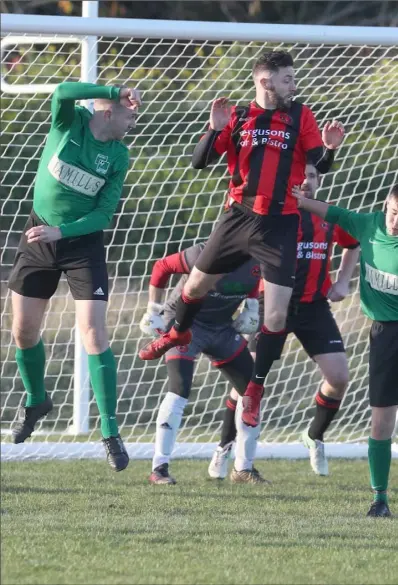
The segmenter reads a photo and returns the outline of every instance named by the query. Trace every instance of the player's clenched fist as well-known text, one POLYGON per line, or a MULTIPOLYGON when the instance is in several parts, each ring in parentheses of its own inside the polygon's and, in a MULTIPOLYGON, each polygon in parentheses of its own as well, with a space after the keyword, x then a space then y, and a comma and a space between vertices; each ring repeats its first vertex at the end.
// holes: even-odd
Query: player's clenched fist
POLYGON ((139 90, 125 87, 120 88, 119 98, 120 104, 130 109, 136 109, 142 105, 141 95, 139 90))
POLYGON ((325 147, 331 150, 337 149, 341 144, 343 142, 345 131, 343 124, 336 120, 331 121, 333 122, 327 122, 324 127, 322 133, 322 139, 325 147))
POLYGON ((210 126, 212 130, 221 131, 228 124, 231 114, 231 107, 228 98, 222 97, 218 98, 212 103, 210 117, 210 126))

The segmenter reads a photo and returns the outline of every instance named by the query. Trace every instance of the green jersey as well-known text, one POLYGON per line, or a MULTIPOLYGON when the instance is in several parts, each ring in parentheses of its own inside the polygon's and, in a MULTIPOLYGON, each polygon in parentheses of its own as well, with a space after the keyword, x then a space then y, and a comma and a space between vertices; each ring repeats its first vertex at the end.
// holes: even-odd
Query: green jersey
POLYGON ((367 316, 374 320, 381 321, 398 321, 398 237, 389 235, 386 231, 385 216, 384 212, 366 213, 358 213, 337 207, 330 206, 325 218, 329 223, 336 223, 360 242, 361 249, 360 272, 360 296, 362 309, 367 316))
POLYGON ((89 123, 92 115, 86 108, 75 105, 75 100, 100 98, 114 100, 118 100, 120 89, 115 87, 99 86, 87 83, 62 83, 56 89, 52 97, 51 110, 52 115, 51 126, 38 168, 34 189, 33 208, 38 217, 51 226, 59 226, 63 237, 74 237, 102 230, 108 226, 114 214, 121 195, 123 185, 129 164, 128 148, 121 141, 113 140, 103 142, 96 139, 90 130, 89 123))

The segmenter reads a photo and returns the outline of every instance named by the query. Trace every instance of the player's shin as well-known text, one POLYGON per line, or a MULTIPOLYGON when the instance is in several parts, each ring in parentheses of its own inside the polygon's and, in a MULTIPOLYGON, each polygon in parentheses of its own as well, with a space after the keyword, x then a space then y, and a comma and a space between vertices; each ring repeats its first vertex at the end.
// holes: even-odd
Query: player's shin
POLYGON ((17 348, 15 357, 19 372, 21 376, 23 384, 27 393, 26 407, 34 407, 44 402, 46 396, 44 383, 45 361, 45 350, 41 338, 36 345, 30 348, 24 349, 17 348))
POLYGON ((315 414, 308 430, 309 439, 323 441, 323 436, 338 412, 341 404, 341 400, 334 399, 324 394, 319 390, 315 398, 316 406, 315 414))
POLYGON ((223 447, 235 440, 237 432, 235 421, 235 414, 237 406, 237 400, 235 400, 230 396, 226 399, 226 404, 223 417, 223 422, 221 432, 221 439, 219 445, 221 447, 223 447))
POLYGON ((177 331, 181 333, 186 331, 190 329, 197 314, 200 310, 202 306, 203 298, 191 298, 184 294, 184 291, 177 302, 176 308, 174 328, 177 331))
POLYGON ((242 398, 239 398, 236 410, 235 420, 237 432, 234 469, 238 472, 252 470, 257 447, 257 441, 260 434, 260 424, 254 427, 249 426, 244 423, 242 419, 243 407, 242 398))
POLYGON ((116 362, 112 351, 109 347, 105 352, 97 355, 88 355, 88 363, 90 379, 100 416, 101 422, 101 432, 104 439, 111 437, 116 437, 118 434, 118 427, 116 417, 117 395, 117 373, 116 362))
POLYGON ((260 405, 264 383, 274 361, 280 359, 283 348, 287 335, 286 330, 274 333, 269 331, 263 326, 259 335, 256 347, 256 355, 254 368, 251 380, 246 389, 243 399, 243 420, 247 425, 256 427, 259 423, 259 417, 260 405))
POLYGON ((387 503, 387 492, 390 469, 391 461, 391 447, 392 439, 378 440, 369 437, 368 444, 368 458, 372 490, 374 490, 374 501, 387 503))
POLYGON ((152 469, 154 470, 160 466, 169 463, 170 458, 174 448, 177 435, 181 422, 184 410, 188 400, 172 392, 167 392, 160 406, 157 418, 156 427, 155 451, 152 463, 152 469))

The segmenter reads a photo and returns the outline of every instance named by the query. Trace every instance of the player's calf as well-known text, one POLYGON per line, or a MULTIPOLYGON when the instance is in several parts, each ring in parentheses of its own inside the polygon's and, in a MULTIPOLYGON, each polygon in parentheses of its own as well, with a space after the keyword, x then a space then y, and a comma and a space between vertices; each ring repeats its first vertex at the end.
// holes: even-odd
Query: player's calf
POLYGON ((23 443, 28 438, 32 435, 37 422, 48 414, 53 409, 53 404, 50 397, 46 392, 44 401, 38 405, 30 407, 25 407, 22 411, 20 421, 13 427, 12 432, 13 440, 15 444, 23 443))

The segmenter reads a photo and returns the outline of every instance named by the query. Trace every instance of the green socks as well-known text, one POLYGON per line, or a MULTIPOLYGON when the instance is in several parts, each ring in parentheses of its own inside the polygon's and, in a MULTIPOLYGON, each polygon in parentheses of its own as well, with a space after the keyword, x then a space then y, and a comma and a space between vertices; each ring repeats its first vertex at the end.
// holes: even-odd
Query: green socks
POLYGON ((36 406, 44 402, 45 398, 44 376, 45 368, 45 351, 41 338, 36 346, 26 349, 17 348, 15 358, 22 381, 27 393, 26 407, 36 406))
POLYGON ((375 501, 382 501, 387 502, 387 491, 391 459, 391 447, 392 441, 391 439, 383 440, 377 440, 369 437, 368 444, 368 456, 371 484, 372 488, 375 492, 374 497, 375 501))
POLYGON ((101 432, 103 437, 107 438, 118 435, 118 429, 116 417, 117 393, 116 395, 117 377, 116 362, 112 351, 109 347, 106 351, 98 355, 88 355, 88 362, 90 378, 91 383, 101 419, 101 432))

